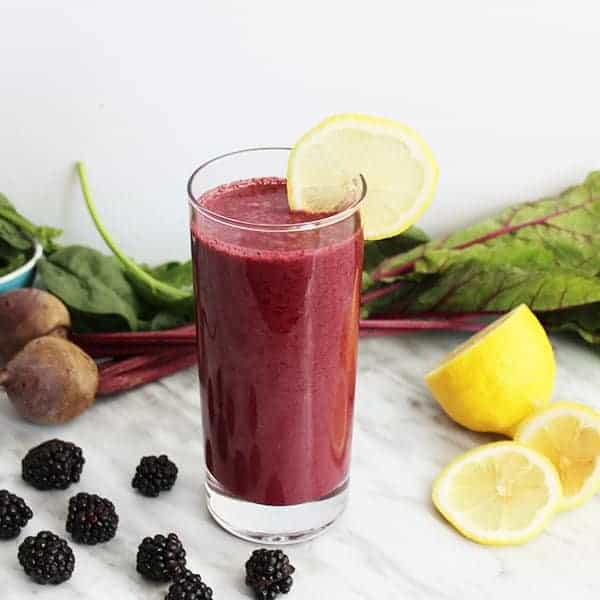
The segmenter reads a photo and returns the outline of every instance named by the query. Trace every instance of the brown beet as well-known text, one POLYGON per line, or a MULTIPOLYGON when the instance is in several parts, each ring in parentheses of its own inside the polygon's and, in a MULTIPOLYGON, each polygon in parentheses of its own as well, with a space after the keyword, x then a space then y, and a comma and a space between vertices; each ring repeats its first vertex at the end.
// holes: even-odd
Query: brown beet
POLYGON ((0 295, 0 359, 4 362, 8 361, 30 341, 41 336, 52 335, 65 338, 71 323, 69 313, 64 304, 57 298, 48 292, 33 288, 23 288, 0 295))
POLYGON ((98 370, 94 361, 76 345, 60 337, 46 336, 31 341, 9 362, 5 369, 0 371, 0 381, 18 412, 26 419, 38 424, 58 424, 66 422, 80 414, 93 404, 98 386, 98 370))

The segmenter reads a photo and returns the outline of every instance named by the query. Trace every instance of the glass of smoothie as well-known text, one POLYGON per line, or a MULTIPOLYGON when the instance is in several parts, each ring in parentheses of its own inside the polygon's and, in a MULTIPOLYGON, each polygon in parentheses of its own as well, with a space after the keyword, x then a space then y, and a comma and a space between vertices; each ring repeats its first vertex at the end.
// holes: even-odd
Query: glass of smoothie
POLYGON ((244 539, 278 544, 309 539, 332 525, 346 507, 354 405, 363 237, 358 209, 365 194, 364 181, 340 194, 340 210, 330 215, 291 211, 288 206, 285 175, 289 148, 260 148, 233 152, 208 161, 195 170, 188 183, 196 301, 197 341, 208 509, 216 521, 228 531, 244 539))

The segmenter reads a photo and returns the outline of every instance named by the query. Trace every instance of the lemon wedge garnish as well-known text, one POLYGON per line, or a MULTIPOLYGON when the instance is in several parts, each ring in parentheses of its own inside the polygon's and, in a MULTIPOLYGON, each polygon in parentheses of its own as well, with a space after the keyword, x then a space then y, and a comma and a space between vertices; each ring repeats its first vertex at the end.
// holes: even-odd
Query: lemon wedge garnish
POLYGON ((541 532, 560 504, 562 492, 559 477, 552 463, 540 453, 515 442, 499 442, 481 446, 460 456, 444 469, 434 483, 432 497, 433 503, 442 515, 464 536, 482 544, 499 545, 520 544, 529 540, 541 532))
POLYGON ((287 173, 288 202, 291 210, 328 213, 339 211, 356 190, 357 177, 362 176, 366 182, 366 196, 361 205, 360 211, 365 238, 372 240, 386 238, 400 233, 415 223, 430 203, 435 193, 438 179, 438 167, 431 151, 423 138, 410 128, 393 120, 357 114, 349 113, 328 117, 305 134, 293 148, 289 157, 287 173))

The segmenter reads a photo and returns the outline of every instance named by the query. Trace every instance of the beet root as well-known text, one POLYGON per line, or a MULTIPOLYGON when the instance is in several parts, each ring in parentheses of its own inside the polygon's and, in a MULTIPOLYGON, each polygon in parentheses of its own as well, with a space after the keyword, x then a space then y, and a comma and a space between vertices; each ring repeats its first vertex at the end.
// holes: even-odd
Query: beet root
POLYGON ((45 336, 31 341, 15 356, 10 360, 5 369, 0 371, 0 383, 4 388, 19 414, 26 419, 37 424, 60 424, 72 419, 80 414, 93 404, 98 386, 98 370, 94 361, 77 346, 69 341, 57 336, 45 336))
POLYGON ((30 341, 41 336, 54 335, 60 337, 65 337, 71 324, 69 313, 64 304, 57 298, 48 292, 33 288, 23 288, 0 295, 0 359, 4 362, 8 361, 30 341))

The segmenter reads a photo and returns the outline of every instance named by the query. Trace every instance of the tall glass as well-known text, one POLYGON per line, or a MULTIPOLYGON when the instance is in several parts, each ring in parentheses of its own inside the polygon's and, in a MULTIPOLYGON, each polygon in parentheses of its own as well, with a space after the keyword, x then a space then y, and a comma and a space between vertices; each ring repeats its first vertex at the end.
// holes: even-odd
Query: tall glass
POLYGON ((339 192, 342 209, 334 214, 315 215, 290 211, 287 204, 285 173, 289 150, 285 148, 261 148, 235 152, 210 160, 193 172, 188 184, 197 313, 197 335, 208 509, 217 522, 227 530, 244 539, 278 544, 309 539, 329 527, 346 506, 354 403, 363 240, 358 208, 365 194, 364 180, 339 192))

